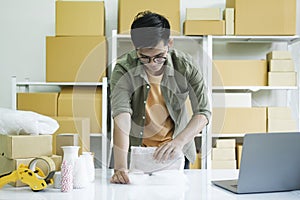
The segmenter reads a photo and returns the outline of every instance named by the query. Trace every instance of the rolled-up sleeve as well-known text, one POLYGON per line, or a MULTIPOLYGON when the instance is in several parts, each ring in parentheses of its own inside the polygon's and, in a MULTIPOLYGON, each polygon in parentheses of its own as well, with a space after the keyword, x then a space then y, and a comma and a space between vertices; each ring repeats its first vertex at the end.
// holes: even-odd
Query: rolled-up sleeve
POLYGON ((193 66, 189 66, 191 67, 188 67, 187 75, 189 80, 189 95, 193 112, 193 115, 198 115, 200 114, 206 116, 206 117, 209 123, 211 116, 211 111, 210 104, 208 96, 208 90, 206 85, 202 74, 200 70, 193 66))
POLYGON ((130 79, 129 75, 126 71, 121 65, 117 64, 116 65, 112 74, 110 83, 111 89, 111 96, 110 94, 111 101, 112 117, 114 117, 121 113, 125 113, 126 112, 132 114, 131 101, 131 93, 132 95, 130 79))

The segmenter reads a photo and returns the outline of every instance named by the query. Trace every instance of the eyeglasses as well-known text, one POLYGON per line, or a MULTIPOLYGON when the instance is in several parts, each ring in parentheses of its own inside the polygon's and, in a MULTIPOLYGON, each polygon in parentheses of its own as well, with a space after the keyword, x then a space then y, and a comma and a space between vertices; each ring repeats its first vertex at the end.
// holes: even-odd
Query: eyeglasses
MULTIPOLYGON (((151 57, 143 55, 142 54, 139 58, 138 56, 139 61, 144 64, 147 64, 151 62, 152 59, 154 63, 159 64, 163 64, 167 59, 167 57, 159 55, 158 55, 151 57)), ((170 51, 169 50, 169 45, 168 48, 167 47, 166 52, 170 51)), ((135 50, 138 52, 138 49, 135 50)))
POLYGON ((150 57, 146 56, 142 56, 137 58, 139 59, 141 63, 146 64, 150 63, 151 61, 152 59, 154 63, 160 64, 164 63, 167 59, 167 57, 159 56, 150 57))

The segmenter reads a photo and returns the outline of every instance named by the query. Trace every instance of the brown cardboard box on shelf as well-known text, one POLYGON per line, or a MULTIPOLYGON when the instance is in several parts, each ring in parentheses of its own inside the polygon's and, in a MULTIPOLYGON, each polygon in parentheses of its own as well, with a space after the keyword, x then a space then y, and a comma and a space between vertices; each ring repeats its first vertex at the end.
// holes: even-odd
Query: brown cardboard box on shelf
POLYGON ((64 146, 80 146, 79 143, 79 135, 77 134, 67 133, 63 133, 61 134, 57 134, 56 137, 56 154, 59 155, 63 156, 63 151, 61 147, 64 146))
POLYGON ((102 88, 84 87, 74 87, 74 89, 71 87, 66 87, 62 89, 58 99, 58 116, 64 116, 86 118, 90 118, 90 133, 101 133, 102 123, 102 88))
POLYGON ((267 107, 268 119, 292 119, 292 112, 290 107, 267 107))
POLYGON ((213 148, 212 151, 212 160, 235 160, 236 158, 235 148, 213 148))
POLYGON ((185 20, 222 20, 223 18, 221 10, 221 8, 186 8, 186 16, 185 20))
MULTIPOLYGON (((57 137, 61 134, 65 135, 67 133, 77 134, 78 144, 75 146, 79 145, 81 147, 79 150, 80 153, 85 152, 89 152, 90 150, 90 122, 89 118, 82 118, 76 117, 78 118, 68 117, 55 117, 54 119, 58 122, 60 126, 53 136, 53 153, 60 155, 62 150, 60 148, 58 153, 57 150, 59 144, 57 144, 57 137)), ((68 140, 69 142, 71 137, 70 136, 68 140)), ((71 145, 71 142, 67 144, 71 145)))
POLYGON ((225 34, 228 35, 234 35, 234 9, 232 8, 226 8, 225 7, 224 12, 223 16, 224 14, 225 24, 225 34))
POLYGON ((296 35, 296 0, 226 0, 226 8, 235 8, 235 35, 296 35))
POLYGON ((234 139, 216 139, 216 148, 220 149, 221 148, 235 148, 236 146, 236 140, 234 139))
POLYGON ((212 82, 213 86, 267 86, 267 60, 214 60, 213 63, 212 78, 212 82))
POLYGON ((201 153, 197 153, 196 155, 196 159, 194 163, 190 163, 190 169, 201 169, 201 153))
POLYGON ((163 0, 165 1, 157 0, 119 0, 118 15, 118 33, 123 34, 129 34, 131 25, 136 15, 140 12, 148 10, 162 15, 168 19, 170 23, 171 28, 171 32, 175 35, 179 35, 181 31, 180 28, 180 0, 163 0))
POLYGON ((296 120, 290 119, 274 119, 270 118, 269 120, 268 118, 268 132, 297 132, 297 125, 296 120))
POLYGON ((48 93, 45 92, 41 93, 17 93, 17 109, 20 110, 31 111, 36 112, 43 115, 52 116, 57 116, 57 107, 58 93, 53 93, 55 92, 48 93))
POLYGON ((237 165, 238 169, 240 169, 240 165, 242 153, 242 149, 243 145, 241 144, 237 144, 237 165))
POLYGON ((268 53, 267 54, 266 56, 268 61, 273 60, 271 59, 276 60, 291 60, 292 58, 291 52, 287 51, 272 51, 268 53))
POLYGON ((297 78, 297 73, 295 72, 268 72, 268 85, 271 86, 296 86, 297 82, 296 80, 297 78))
POLYGON ((222 93, 216 93, 215 91, 212 95, 212 103, 213 107, 252 107, 252 93, 228 93, 230 92, 222 93))
POLYGON ((4 157, 12 159, 23 158, 27 158, 43 156, 51 156, 52 154, 52 135, 4 135, 0 134, 0 156, 4 156, 4 157))
POLYGON ((294 66, 294 61, 292 60, 277 60, 273 59, 268 62, 268 67, 270 72, 277 72, 275 71, 280 72, 280 71, 283 72, 290 72, 295 71, 294 66))
POLYGON ((97 82, 102 81, 102 78, 106 76, 107 66, 107 49, 106 38, 103 36, 88 36, 60 37, 46 36, 46 82, 97 82))
POLYGON ((184 23, 184 35, 192 35, 190 36, 197 35, 225 35, 225 21, 223 20, 186 20, 184 23))
POLYGON ((105 35, 105 16, 104 1, 86 1, 88 2, 80 1, 56 1, 56 36, 101 36, 105 35))
MULTIPOLYGON (((16 170, 20 164, 28 165, 33 158, 27 158, 11 159, 7 158, 2 156, 1 158, 0 156, 0 164, 1 162, 0 169, 0 174, 4 174, 16 170)), ((55 169, 56 171, 60 171, 61 164, 62 160, 62 157, 57 155, 52 155, 50 158, 54 161, 55 165, 55 169)), ((46 165, 45 165, 41 162, 37 162, 36 167, 39 167, 44 173, 48 172, 48 169, 46 165)), ((25 186, 27 185, 23 183, 19 180, 16 182, 9 183, 12 185, 16 187, 25 186)))
POLYGON ((212 160, 212 169, 235 169, 237 168, 236 164, 236 160, 212 160))
POLYGON ((250 108, 213 108, 212 123, 212 131, 214 134, 225 133, 223 134, 230 133, 265 133, 267 130, 266 123, 267 125, 266 111, 266 107, 254 107, 250 108))

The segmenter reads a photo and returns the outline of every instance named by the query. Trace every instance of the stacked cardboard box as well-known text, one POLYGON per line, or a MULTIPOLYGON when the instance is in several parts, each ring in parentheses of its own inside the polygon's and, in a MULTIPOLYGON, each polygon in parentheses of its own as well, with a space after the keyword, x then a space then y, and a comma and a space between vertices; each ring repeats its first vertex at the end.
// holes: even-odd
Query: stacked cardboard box
POLYGON ((201 169, 201 153, 197 153, 196 155, 196 159, 194 163, 190 163, 190 169, 201 169))
MULTIPOLYGON (((20 164, 28 165, 31 160, 37 157, 46 156, 50 158, 54 161, 55 165, 55 170, 60 170, 61 163, 62 157, 57 155, 52 154, 52 135, 0 135, 0 174, 4 174, 16 170, 20 164)), ((18 181, 16 182, 10 183, 15 186, 22 186, 26 185, 21 182, 22 181, 18 181)), ((44 172, 49 169, 42 168, 44 172)))
POLYGON ((225 20, 225 34, 228 35, 234 35, 234 8, 225 8, 223 12, 223 16, 225 20))
POLYGON ((225 35, 225 21, 222 19, 223 17, 222 13, 221 8, 187 8, 186 11, 186 19, 184 23, 184 35, 225 35))
POLYGON ((241 107, 239 108, 246 107, 252 107, 252 94, 250 93, 226 93, 220 92, 222 93, 213 93, 212 96, 212 106, 216 108, 221 107, 219 108, 229 107, 233 108, 234 107, 241 107))
POLYGON ((80 146, 79 153, 86 152, 90 151, 90 122, 89 118, 85 118, 63 117, 54 117, 54 119, 58 122, 60 126, 53 136, 53 153, 59 155, 63 155, 62 151, 61 146, 80 146))
POLYGON ((235 35, 296 35, 296 0, 226 0, 226 8, 235 8, 235 35))
POLYGON ((212 117, 212 132, 219 134, 233 134, 242 133, 240 134, 249 133, 265 133, 267 129, 266 124, 266 107, 254 107, 236 108, 213 108, 212 117))
POLYGON ((163 0, 165 1, 157 0, 119 0, 118 15, 118 32, 121 34, 129 34, 131 25, 136 15, 141 12, 146 11, 151 11, 162 15, 168 19, 170 23, 171 29, 171 33, 174 35, 179 35, 181 31, 180 28, 180 0, 163 0))
POLYGON ((295 72, 294 65, 291 54, 289 51, 272 51, 267 54, 268 66, 268 85, 271 86, 296 86, 297 82, 297 73, 295 72))
POLYGON ((291 109, 288 107, 269 107, 267 108, 268 116, 268 127, 267 125, 268 132, 296 132, 297 130, 297 123, 295 119, 293 119, 291 109))
POLYGON ((40 93, 42 92, 38 92, 34 93, 18 93, 17 96, 17 109, 20 110, 31 111, 36 112, 43 115, 50 116, 57 116, 57 109, 58 93, 54 92, 46 92, 40 93))
MULTIPOLYGON (((107 44, 105 34, 105 10, 103 1, 56 1, 56 36, 50 36, 46 37, 46 82, 97 82, 102 81, 102 78, 106 76, 107 68, 107 44)), ((101 133, 102 97, 102 93, 101 88, 93 87, 74 87, 63 87, 58 97, 57 109, 57 116, 61 119, 57 120, 62 124, 61 117, 68 117, 72 124, 78 124, 79 118, 88 118, 90 123, 89 127, 85 126, 84 131, 79 127, 74 128, 62 128, 68 133, 79 133, 79 143, 81 147, 80 151, 89 151, 90 145, 89 137, 90 132, 97 133, 101 133)), ((59 131, 55 134, 60 134, 63 132, 59 131)), ((53 141, 56 143, 56 137, 53 141)))
POLYGON ((46 37, 46 82, 95 82, 102 81, 102 77, 106 76, 107 54, 107 48, 105 34, 105 24, 104 1, 56 1, 56 36, 50 36, 46 37))
POLYGON ((236 140, 234 139, 217 139, 216 142, 216 147, 212 149, 212 169, 236 169, 236 153, 235 149, 236 145, 236 140))
POLYGON ((236 151, 237 149, 237 168, 240 169, 241 159, 242 155, 242 151, 243 145, 241 144, 237 144, 236 151))
POLYGON ((212 82, 213 86, 267 86, 267 64, 266 60, 213 60, 212 78, 212 82))

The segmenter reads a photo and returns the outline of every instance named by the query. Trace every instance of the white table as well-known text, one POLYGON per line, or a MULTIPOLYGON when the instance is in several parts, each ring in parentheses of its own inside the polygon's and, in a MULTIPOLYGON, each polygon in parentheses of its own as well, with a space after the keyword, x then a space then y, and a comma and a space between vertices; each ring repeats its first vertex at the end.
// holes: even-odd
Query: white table
MULTIPOLYGON (((149 177, 141 176, 145 178, 143 182, 136 182, 129 185, 110 184, 109 179, 113 171, 108 169, 106 173, 96 169, 96 180, 84 189, 76 189, 69 193, 63 193, 58 189, 53 188, 50 186, 44 190, 39 192, 34 192, 28 187, 16 188, 6 184, 0 191, 0 199, 3 200, 59 200, 101 200, 120 200, 134 199, 151 200, 161 200, 165 199, 178 200, 184 199, 191 200, 196 199, 213 200, 211 199, 220 200, 257 200, 261 199, 266 200, 276 199, 285 200, 300 199, 300 191, 296 191, 275 193, 237 195, 217 187, 211 184, 211 180, 233 178, 237 178, 238 174, 238 170, 187 170, 172 177, 166 181, 161 181, 161 176, 158 175, 149 177), (181 183, 172 182, 172 180, 177 180, 181 180, 181 183)), ((142 180, 140 179, 132 179, 135 180, 142 180)))

